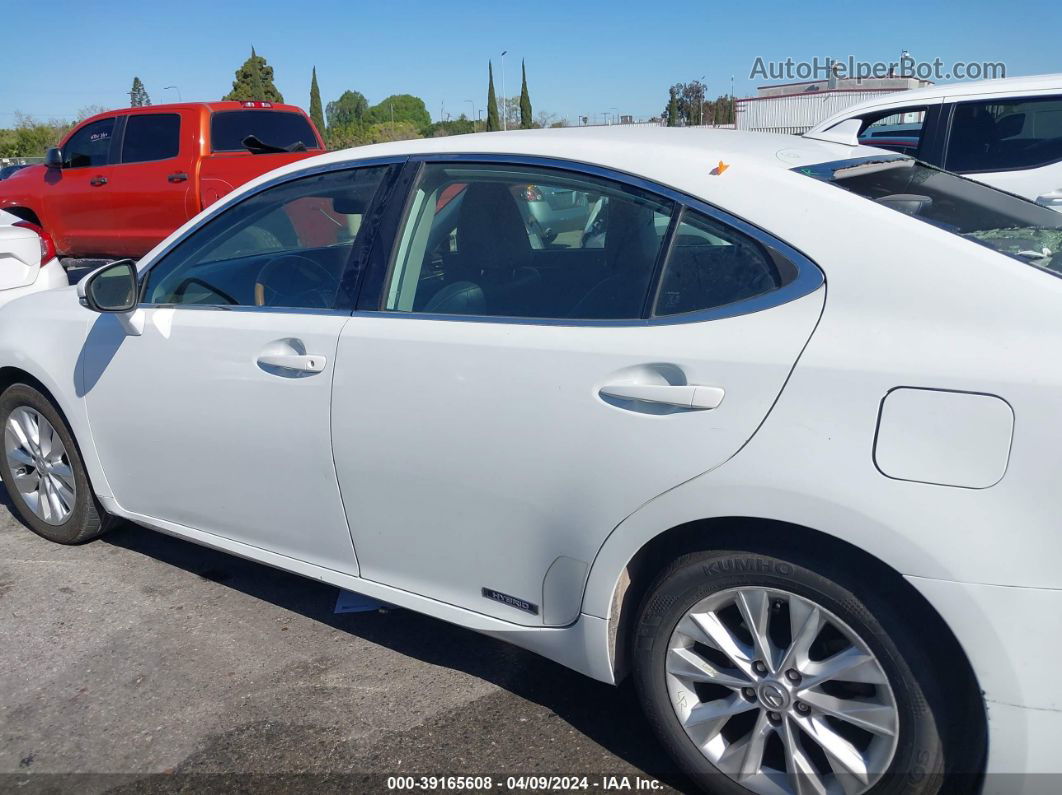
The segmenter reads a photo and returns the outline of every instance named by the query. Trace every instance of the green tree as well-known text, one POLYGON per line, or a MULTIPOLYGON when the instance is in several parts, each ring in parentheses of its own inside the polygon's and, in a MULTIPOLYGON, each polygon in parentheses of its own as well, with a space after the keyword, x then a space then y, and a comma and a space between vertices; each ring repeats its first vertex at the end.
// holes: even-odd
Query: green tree
POLYGON ((347 90, 336 100, 328 103, 325 112, 328 126, 344 127, 364 121, 369 108, 368 102, 362 94, 356 91, 347 90))
POLYGON ((670 90, 670 97, 666 113, 666 125, 669 127, 674 127, 678 125, 678 120, 679 114, 677 92, 673 86, 670 90))
POLYGON ((151 105, 151 101, 143 83, 138 76, 134 76, 132 87, 130 94, 130 107, 142 107, 151 105))
POLYGON ((236 71, 231 92, 223 97, 223 100, 283 102, 283 96, 275 86, 273 81, 274 75, 273 69, 262 56, 258 56, 252 46, 251 56, 236 71))
POLYGON ((487 118, 486 129, 488 132, 493 131, 499 131, 501 127, 498 111, 497 101, 493 79, 492 62, 488 62, 489 79, 487 105, 487 118))
POLYGON ((309 113, 311 119, 323 137, 326 130, 321 98, 316 73, 315 65, 312 70, 312 77, 310 90, 309 113))
POLYGON ((431 126, 431 118, 423 100, 418 97, 407 94, 391 95, 370 108, 365 117, 370 124, 377 124, 407 122, 411 124, 418 130, 431 126))
POLYGON ((519 103, 520 115, 520 129, 529 129, 533 127, 534 123, 531 104, 527 85, 526 72, 526 66, 523 59, 521 63, 522 69, 522 86, 519 103))

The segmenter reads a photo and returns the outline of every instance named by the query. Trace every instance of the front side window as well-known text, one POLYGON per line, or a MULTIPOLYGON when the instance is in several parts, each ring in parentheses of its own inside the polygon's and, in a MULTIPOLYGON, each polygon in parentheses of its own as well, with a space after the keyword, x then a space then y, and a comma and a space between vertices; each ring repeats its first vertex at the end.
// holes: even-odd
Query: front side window
POLYGON ((122 145, 122 162, 126 163, 164 160, 176 157, 179 151, 180 133, 180 114, 134 114, 127 118, 122 145))
POLYGON ((960 172, 999 171, 1034 168, 1062 161, 1062 99, 1057 96, 1027 99, 1002 99, 961 103, 956 105, 953 112, 945 164, 948 170, 960 172))
POLYGON ((860 143, 912 155, 917 155, 920 146, 928 108, 922 107, 910 107, 878 112, 874 114, 862 117, 862 129, 859 136, 860 143))
POLYGON ((654 310, 656 316, 674 315, 717 308, 759 296, 778 289, 796 277, 796 268, 789 261, 752 238, 703 214, 688 210, 683 213, 663 272, 654 310))
POLYGON ((826 181, 890 208, 1038 267, 1062 276, 1062 214, 984 184, 937 169, 899 155, 886 156, 822 164, 796 169, 801 173, 826 181))
POLYGON ((670 201, 609 180, 559 170, 498 164, 429 164, 423 167, 400 238, 384 302, 386 311, 549 319, 635 319, 643 316, 652 280, 675 207, 670 201))
POLYGON ((150 270, 143 296, 143 303, 174 305, 224 305, 318 309, 335 309, 343 275, 355 246, 369 234, 363 220, 388 167, 380 166, 304 177, 258 193, 230 207, 183 239, 150 270))
POLYGON ((108 118, 87 125, 76 131, 63 148, 63 168, 97 167, 107 165, 115 124, 115 118, 108 118))

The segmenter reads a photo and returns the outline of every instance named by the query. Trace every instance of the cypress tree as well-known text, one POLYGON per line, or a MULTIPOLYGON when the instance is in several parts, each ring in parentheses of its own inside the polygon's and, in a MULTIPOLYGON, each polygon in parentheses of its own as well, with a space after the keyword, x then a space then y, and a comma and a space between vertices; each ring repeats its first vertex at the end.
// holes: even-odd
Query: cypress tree
POLYGON ((493 80, 493 75, 492 64, 489 60, 488 64, 489 76, 489 80, 487 104, 487 123, 486 127, 487 131, 499 131, 501 127, 498 111, 497 100, 493 80))
POLYGON ((132 84, 132 88, 130 94, 130 107, 139 107, 150 106, 151 102, 143 83, 138 76, 135 76, 132 84))
POLYGON ((675 89, 672 87, 670 90, 670 98, 668 106, 667 115, 666 126, 670 127, 674 127, 678 125, 678 108, 677 97, 675 89))
POLYGON ((520 125, 521 129, 529 129, 533 127, 532 107, 529 97, 526 76, 526 65, 522 59, 522 86, 520 98, 520 125))
POLYGON ((264 57, 258 56, 253 46, 251 55, 236 71, 232 90, 222 100, 251 101, 268 101, 282 103, 284 98, 273 82, 273 70, 264 57))
POLYGON ((323 137, 326 129, 322 103, 317 79, 315 65, 312 71, 312 78, 310 91, 309 114, 313 122, 323 137))

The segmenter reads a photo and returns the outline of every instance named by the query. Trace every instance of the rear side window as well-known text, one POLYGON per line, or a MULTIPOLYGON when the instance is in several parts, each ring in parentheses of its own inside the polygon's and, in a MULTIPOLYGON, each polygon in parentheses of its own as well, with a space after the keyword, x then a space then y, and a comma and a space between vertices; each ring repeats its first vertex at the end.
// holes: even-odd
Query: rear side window
POLYGON ((641 318, 674 209, 670 201, 610 180, 560 170, 498 164, 429 164, 424 167, 401 236, 384 308, 390 311, 542 319, 600 319, 625 320, 641 318))
POLYGON ((926 107, 910 107, 912 108, 893 109, 862 117, 863 128, 859 136, 860 142, 867 145, 912 155, 917 155, 920 145, 927 112, 926 107))
POLYGON ((115 118, 108 118, 89 124, 75 132, 63 148, 63 168, 76 168, 107 165, 115 123, 115 118))
POLYGON ((211 119, 211 144, 213 152, 248 151, 243 141, 250 135, 269 147, 298 151, 302 147, 309 149, 318 149, 319 145, 307 118, 297 113, 271 110, 236 110, 215 112, 211 119))
POLYGON ((673 315, 716 308, 772 292, 797 276, 794 266, 753 239, 700 213, 686 210, 679 223, 663 273, 654 311, 655 316, 673 315))
POLYGON ((1056 97, 981 101, 956 104, 953 114, 945 163, 947 170, 962 172, 997 171, 1034 168, 1062 161, 1062 98, 1056 97))
POLYGON ((122 163, 164 160, 176 157, 179 151, 180 131, 180 114, 138 114, 128 116, 122 146, 122 163))

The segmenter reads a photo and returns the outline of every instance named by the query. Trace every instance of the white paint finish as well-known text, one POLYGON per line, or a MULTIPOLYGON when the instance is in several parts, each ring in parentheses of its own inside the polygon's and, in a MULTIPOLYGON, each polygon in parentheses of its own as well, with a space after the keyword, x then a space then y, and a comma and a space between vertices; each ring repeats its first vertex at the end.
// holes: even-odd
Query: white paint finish
POLYGON ((561 326, 451 321, 396 315, 355 315, 342 334, 336 367, 333 419, 335 460, 363 577, 511 621, 540 624, 543 619, 481 597, 484 586, 536 603, 547 568, 559 555, 590 561, 612 528, 654 496, 725 461, 745 443, 768 412, 819 317, 825 289, 801 299, 753 314, 701 323, 620 327, 561 326), (598 395, 603 386, 641 366, 665 370, 687 383, 719 385, 727 394, 717 409, 663 414, 607 404, 598 395))
POLYGON ((154 307, 137 310, 147 316, 142 335, 130 335, 115 316, 98 315, 86 344, 84 382, 94 438, 117 501, 128 511, 195 528, 350 574, 357 570, 331 458, 329 415, 332 370, 327 364, 322 372, 279 375, 265 371, 256 360, 279 341, 296 338, 331 362, 346 315, 154 307))
POLYGON ((41 259, 41 248, 40 237, 32 230, 15 226, 0 226, 0 292, 29 285, 35 280, 40 269, 41 259))
POLYGON ((1062 773, 1062 758, 1058 753, 1057 739, 1062 735, 1062 683, 1053 662, 1062 652, 1058 629, 1062 610, 1062 590, 985 586, 920 578, 907 578, 936 609, 955 634, 971 662, 987 701, 990 735, 987 773, 1062 773))
POLYGON ((986 488, 998 483, 1006 471, 1014 424, 1013 412, 1007 403, 996 396, 926 389, 897 388, 889 393, 882 402, 874 453, 875 462, 883 475, 893 478, 939 485, 969 488, 986 488))

